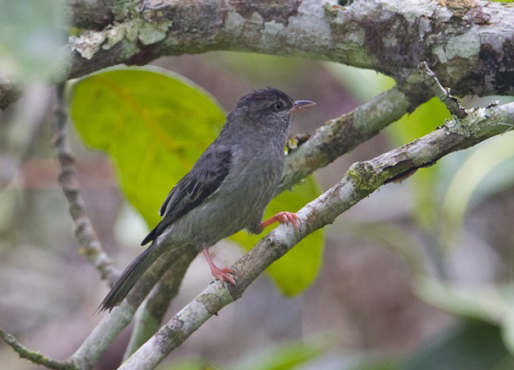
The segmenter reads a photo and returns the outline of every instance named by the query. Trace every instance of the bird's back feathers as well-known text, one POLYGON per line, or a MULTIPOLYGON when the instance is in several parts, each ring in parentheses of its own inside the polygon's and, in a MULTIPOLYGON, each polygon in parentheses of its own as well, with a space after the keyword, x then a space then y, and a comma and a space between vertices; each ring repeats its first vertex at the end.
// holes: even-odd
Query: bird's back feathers
POLYGON ((230 170, 232 162, 232 153, 229 147, 211 145, 204 153, 190 172, 184 176, 170 192, 160 209, 160 213, 163 218, 161 222, 145 237, 141 244, 144 245, 151 241, 155 240, 165 229, 179 218, 183 216, 200 204, 213 193, 217 190, 227 176, 230 170))

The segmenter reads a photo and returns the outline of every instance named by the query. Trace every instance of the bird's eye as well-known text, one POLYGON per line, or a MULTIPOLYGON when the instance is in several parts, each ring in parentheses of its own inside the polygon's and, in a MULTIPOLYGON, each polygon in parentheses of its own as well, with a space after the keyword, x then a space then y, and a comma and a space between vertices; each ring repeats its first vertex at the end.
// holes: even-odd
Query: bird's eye
POLYGON ((281 102, 277 102, 273 105, 273 109, 278 112, 279 111, 281 111, 284 107, 284 106, 281 102))

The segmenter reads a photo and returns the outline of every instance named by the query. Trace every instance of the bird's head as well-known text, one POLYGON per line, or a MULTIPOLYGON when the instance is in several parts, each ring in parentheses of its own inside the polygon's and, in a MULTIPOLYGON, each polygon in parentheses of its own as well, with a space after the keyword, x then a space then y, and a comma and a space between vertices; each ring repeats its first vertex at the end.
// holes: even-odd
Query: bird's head
POLYGON ((306 100, 299 100, 295 101, 285 93, 277 89, 271 88, 267 88, 250 92, 241 98, 231 114, 241 119, 247 124, 254 125, 257 127, 268 127, 274 129, 288 129, 292 115, 297 112, 303 109, 314 106, 314 102, 306 100))

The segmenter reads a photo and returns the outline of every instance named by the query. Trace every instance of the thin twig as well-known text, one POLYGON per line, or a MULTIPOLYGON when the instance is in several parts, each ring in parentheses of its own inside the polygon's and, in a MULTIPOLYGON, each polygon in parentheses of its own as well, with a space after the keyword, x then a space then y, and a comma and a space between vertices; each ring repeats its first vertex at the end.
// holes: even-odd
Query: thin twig
POLYGON ((100 273, 102 278, 107 280, 112 284, 120 274, 114 266, 114 261, 104 252, 98 237, 92 226, 91 222, 88 216, 86 206, 80 190, 76 175, 75 160, 68 141, 67 118, 68 116, 64 94, 65 90, 65 84, 59 84, 56 90, 57 99, 55 111, 54 126, 54 134, 52 141, 61 169, 58 179, 68 203, 70 214, 74 222, 74 232, 76 237, 83 247, 81 253, 85 255, 87 259, 100 273))
POLYGON ((0 338, 16 352, 22 358, 24 358, 36 364, 44 366, 51 369, 62 370, 77 370, 78 368, 72 362, 68 361, 59 361, 51 359, 41 353, 37 351, 32 351, 27 348, 17 341, 13 335, 6 332, 0 327, 0 338))
POLYGON ((449 89, 445 89, 441 84, 432 70, 431 70, 426 62, 422 62, 418 65, 418 69, 421 73, 427 85, 438 99, 445 104, 448 110, 455 116, 460 119, 464 119, 468 115, 466 111, 460 104, 457 99, 451 95, 449 89))

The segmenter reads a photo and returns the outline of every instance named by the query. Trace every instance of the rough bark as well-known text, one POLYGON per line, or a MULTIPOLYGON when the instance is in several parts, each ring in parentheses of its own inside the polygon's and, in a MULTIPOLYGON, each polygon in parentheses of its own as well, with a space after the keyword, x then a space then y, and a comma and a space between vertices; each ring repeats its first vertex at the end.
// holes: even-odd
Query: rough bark
MULTIPOLYGON (((107 2, 98 0, 84 3, 89 5, 97 4, 102 19, 117 20, 99 31, 87 31, 72 39, 63 51, 63 73, 55 79, 57 83, 118 64, 141 65, 162 56, 199 53, 215 50, 237 50, 333 61, 379 71, 393 77, 399 82, 407 80, 420 62, 425 61, 444 85, 452 88, 454 95, 514 95, 514 8, 508 4, 475 0, 442 2, 438 0, 423 2, 392 0, 355 1, 351 6, 332 5, 314 0, 271 0, 259 2, 246 2, 230 0, 169 1, 112 1, 113 18, 105 15, 107 2)), ((11 82, 4 81, 5 85, 0 86, 0 108, 6 107, 13 99, 11 82)), ((71 9, 83 3, 76 0, 67 0, 71 9)), ((98 16, 88 10, 95 23, 98 16)))

